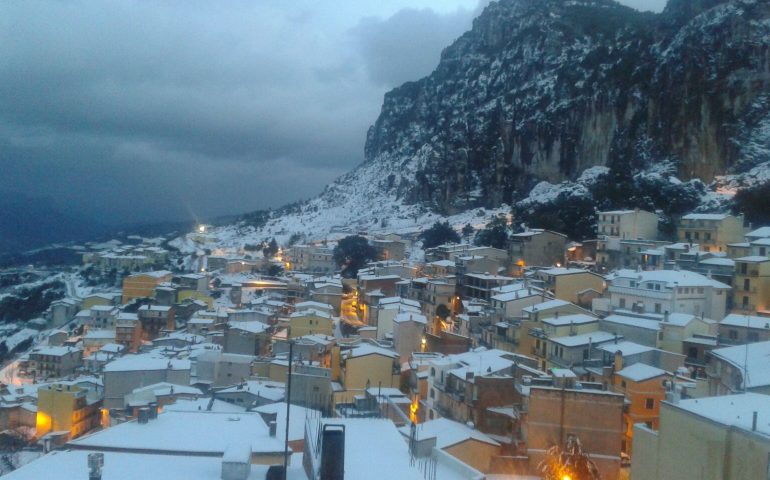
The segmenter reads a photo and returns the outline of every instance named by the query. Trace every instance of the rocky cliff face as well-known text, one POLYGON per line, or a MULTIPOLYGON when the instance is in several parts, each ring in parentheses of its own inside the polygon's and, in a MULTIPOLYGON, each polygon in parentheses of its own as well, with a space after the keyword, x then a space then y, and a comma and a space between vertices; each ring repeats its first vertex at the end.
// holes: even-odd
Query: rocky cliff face
MULTIPOLYGON (((473 28, 444 50, 438 67, 430 76, 394 89, 385 96, 381 114, 368 133, 362 172, 374 169, 384 175, 376 187, 406 203, 418 203, 447 214, 477 206, 496 206, 526 194, 537 179, 555 182, 576 178, 587 167, 612 164, 622 168, 642 168, 657 162, 675 162, 681 177, 710 179, 731 169, 748 168, 767 159, 770 127, 770 2, 759 0, 671 0, 663 14, 640 13, 608 0, 502 0, 491 3, 473 23, 473 28)), ((330 186, 332 191, 359 177, 355 172, 330 186)))

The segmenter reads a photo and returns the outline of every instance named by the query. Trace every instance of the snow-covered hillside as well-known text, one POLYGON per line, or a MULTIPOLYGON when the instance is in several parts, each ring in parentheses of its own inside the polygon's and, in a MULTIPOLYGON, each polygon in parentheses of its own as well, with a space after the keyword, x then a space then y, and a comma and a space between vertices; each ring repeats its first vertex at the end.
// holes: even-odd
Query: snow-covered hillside
MULTIPOLYGON (((419 233, 437 221, 448 221, 459 230, 466 224, 470 224, 477 230, 498 214, 510 214, 510 206, 502 205, 494 209, 478 208, 448 216, 429 211, 419 204, 408 205, 383 188, 382 182, 391 172, 382 172, 378 165, 367 163, 329 185, 321 195, 301 205, 289 213, 277 214, 262 226, 256 228, 242 223, 216 228, 209 233, 213 245, 224 250, 239 249, 248 244, 256 244, 274 237, 280 245, 286 245, 293 235, 297 241, 304 242, 339 239, 351 234, 359 233, 371 235, 390 233, 405 234, 419 233)), ((186 253, 192 253, 200 248, 188 235, 174 240, 170 244, 186 253)))

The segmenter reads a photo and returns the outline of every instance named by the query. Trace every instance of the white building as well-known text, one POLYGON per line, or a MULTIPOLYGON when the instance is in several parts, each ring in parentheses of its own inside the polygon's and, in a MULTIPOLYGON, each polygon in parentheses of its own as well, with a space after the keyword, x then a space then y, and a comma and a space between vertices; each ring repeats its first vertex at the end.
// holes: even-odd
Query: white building
POLYGON ((731 287, 703 275, 689 271, 667 270, 639 271, 621 270, 609 278, 610 307, 613 311, 617 309, 630 310, 639 313, 684 313, 718 319, 725 317, 726 303, 731 287))

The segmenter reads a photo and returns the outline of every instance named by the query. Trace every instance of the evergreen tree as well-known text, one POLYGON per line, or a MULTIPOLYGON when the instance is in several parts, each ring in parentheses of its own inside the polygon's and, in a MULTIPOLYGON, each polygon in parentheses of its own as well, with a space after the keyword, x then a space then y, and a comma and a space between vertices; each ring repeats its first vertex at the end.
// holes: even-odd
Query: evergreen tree
POLYGON ((470 224, 466 224, 461 231, 464 238, 468 239, 473 235, 475 231, 472 225, 470 224))
POLYGON ((377 258, 377 250, 369 244, 366 238, 356 235, 344 237, 333 250, 333 257, 337 265, 341 267, 342 275, 347 278, 356 278, 359 269, 363 267, 368 262, 377 258))
POLYGON ((270 242, 263 248, 263 254, 265 258, 272 258, 277 253, 279 248, 275 238, 272 238, 270 242))
POLYGON ((432 226, 423 232, 420 237, 423 241, 423 249, 431 248, 448 243, 459 243, 461 239, 458 233, 450 226, 448 222, 437 222, 432 226))
POLYGON ((504 249, 506 248, 509 237, 510 230, 508 225, 507 218, 503 215, 499 215, 489 222, 486 227, 478 232, 475 238, 474 243, 479 246, 490 246, 495 248, 504 249))

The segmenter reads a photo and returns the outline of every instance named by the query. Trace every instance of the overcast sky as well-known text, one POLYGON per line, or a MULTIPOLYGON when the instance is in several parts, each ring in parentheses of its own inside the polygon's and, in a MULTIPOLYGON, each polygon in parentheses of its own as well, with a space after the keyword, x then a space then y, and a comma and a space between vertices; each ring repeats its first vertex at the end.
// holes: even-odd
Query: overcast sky
MULTIPOLYGON (((0 197, 25 192, 30 196, 50 198, 58 207, 117 224, 239 213, 316 195, 324 185, 362 161, 365 131, 376 120, 384 92, 402 83, 426 75, 436 66, 441 49, 469 28, 480 7, 479 0, 273 0, 218 2, 186 0, 160 2, 23 0, 0 3, 0 197)), ((665 0, 625 0, 632 7, 660 10, 665 0)))

